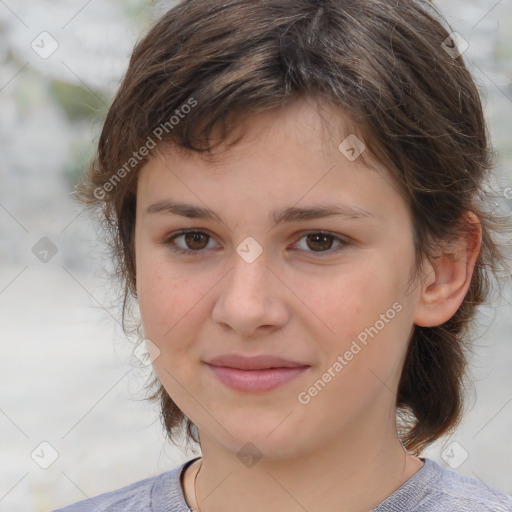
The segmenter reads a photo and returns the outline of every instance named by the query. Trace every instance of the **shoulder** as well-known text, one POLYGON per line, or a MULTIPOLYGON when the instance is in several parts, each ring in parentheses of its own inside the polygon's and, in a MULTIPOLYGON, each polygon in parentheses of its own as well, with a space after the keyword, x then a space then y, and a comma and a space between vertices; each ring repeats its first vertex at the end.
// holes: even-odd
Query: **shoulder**
POLYGON ((389 512, 397 510, 408 510, 416 512, 484 512, 512 512, 512 497, 499 490, 489 486, 480 481, 460 475, 453 471, 443 468, 432 459, 425 459, 425 466, 391 496, 375 509, 375 512, 389 512))
POLYGON ((445 469, 432 461, 435 471, 438 476, 437 492, 435 494, 442 503, 446 503, 446 506, 450 505, 452 510, 458 510, 470 512, 512 512, 512 497, 499 490, 492 487, 478 480, 470 478, 460 475, 454 471, 445 469), (452 507, 460 507, 457 509, 452 507))
POLYGON ((189 510, 184 502, 179 478, 182 470, 187 462, 159 475, 144 479, 115 490, 77 502, 52 512, 96 512, 100 510, 106 512, 138 512, 142 511, 167 512, 184 512, 189 510))

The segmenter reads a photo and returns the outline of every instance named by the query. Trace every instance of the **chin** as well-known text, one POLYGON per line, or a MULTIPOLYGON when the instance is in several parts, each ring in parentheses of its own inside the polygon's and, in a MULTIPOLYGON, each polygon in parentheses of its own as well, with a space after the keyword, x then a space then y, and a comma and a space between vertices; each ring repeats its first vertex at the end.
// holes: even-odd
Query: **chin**
POLYGON ((249 428, 239 425, 225 425, 227 432, 222 429, 221 438, 217 438, 217 442, 223 446, 225 450, 236 454, 239 459, 248 467, 261 459, 272 460, 285 460, 292 459, 309 450, 297 436, 298 427, 291 424, 285 426, 286 420, 279 425, 279 422, 274 422, 272 427, 254 420, 249 428))

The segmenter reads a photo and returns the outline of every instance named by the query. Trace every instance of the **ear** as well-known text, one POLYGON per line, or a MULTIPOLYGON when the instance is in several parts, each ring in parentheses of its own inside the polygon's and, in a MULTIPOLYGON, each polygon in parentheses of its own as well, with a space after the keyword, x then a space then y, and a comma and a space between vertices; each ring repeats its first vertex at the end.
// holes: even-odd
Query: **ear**
POLYGON ((457 311, 464 299, 471 283, 474 267, 480 251, 482 239, 482 230, 481 225, 476 215, 471 212, 467 212, 464 216, 468 224, 467 230, 463 230, 455 245, 438 256, 434 264, 427 263, 427 271, 428 276, 422 283, 418 302, 415 309, 414 318, 414 323, 419 326, 430 327, 440 325, 449 320, 457 311))

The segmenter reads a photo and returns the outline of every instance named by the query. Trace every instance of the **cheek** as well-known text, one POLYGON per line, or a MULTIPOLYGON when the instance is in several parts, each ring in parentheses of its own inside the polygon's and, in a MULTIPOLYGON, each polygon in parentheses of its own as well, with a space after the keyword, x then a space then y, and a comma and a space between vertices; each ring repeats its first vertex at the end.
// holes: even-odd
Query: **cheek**
POLYGON ((137 279, 138 301, 145 336, 151 340, 160 350, 159 355, 152 362, 153 369, 160 382, 175 404, 189 417, 200 417, 201 411, 195 408, 195 402, 190 400, 190 395, 200 396, 201 391, 196 382, 190 376, 195 375, 198 354, 194 354, 194 347, 192 341, 197 335, 196 331, 201 325, 200 316, 205 314, 206 301, 204 296, 208 289, 200 290, 194 287, 194 281, 184 272, 172 267, 155 251, 145 253, 141 250, 137 265, 137 279))
POLYGON ((166 334, 186 313, 189 300, 188 297, 191 293, 189 280, 183 272, 175 272, 165 261, 165 257, 160 249, 153 249, 141 243, 136 252, 137 295, 145 336, 159 343, 165 338, 166 334))
POLYGON ((314 311, 324 321, 320 324, 325 336, 318 335, 316 339, 325 340, 324 349, 329 359, 326 363, 332 364, 338 355, 346 355, 350 361, 349 365, 367 374, 369 368, 379 375, 381 370, 384 377, 389 377, 399 363, 406 347, 410 327, 406 304, 404 304, 404 296, 401 292, 404 282, 403 273, 398 266, 393 264, 393 258, 386 259, 382 254, 378 261, 365 261, 364 267, 353 268, 350 273, 340 273, 334 278, 326 279, 324 286, 308 286, 303 292, 308 299, 308 304, 314 304, 314 311))
POLYGON ((197 294, 191 287, 189 279, 181 275, 164 271, 163 267, 157 265, 140 272, 138 279, 138 301, 146 336, 155 338, 162 341, 166 338, 173 337, 172 330, 185 316, 195 314, 191 307, 191 303, 197 294))
POLYGON ((140 313, 145 337, 151 340, 159 349, 158 357, 152 361, 153 369, 166 390, 180 406, 186 406, 187 396, 181 396, 182 391, 178 382, 185 380, 180 376, 193 374, 193 362, 194 358, 190 345, 190 340, 194 338, 194 333, 190 331, 191 325, 200 325, 199 321, 195 321, 194 316, 200 314, 197 304, 198 300, 193 300, 188 284, 188 279, 178 274, 171 274, 160 265, 153 265, 141 271, 139 303, 140 313))
POLYGON ((211 303, 209 292, 219 278, 214 275, 192 276, 187 273, 187 265, 170 265, 164 251, 140 249, 137 262, 137 288, 139 308, 145 337, 157 345, 160 350, 160 356, 154 363, 156 369, 160 366, 175 369, 180 366, 186 366, 196 355, 193 340, 197 338, 199 329, 204 325, 211 303))
POLYGON ((308 280, 296 279, 299 284, 302 280, 304 284, 300 292, 305 306, 309 308, 310 313, 306 313, 306 318, 310 318, 315 321, 320 319, 325 330, 337 344, 342 340, 349 340, 356 336, 370 321, 374 322, 378 317, 374 318, 377 311, 390 301, 390 294, 380 276, 380 270, 372 268, 367 264, 363 267, 354 267, 346 271, 342 269, 335 273, 326 273, 320 278, 313 278, 308 280))

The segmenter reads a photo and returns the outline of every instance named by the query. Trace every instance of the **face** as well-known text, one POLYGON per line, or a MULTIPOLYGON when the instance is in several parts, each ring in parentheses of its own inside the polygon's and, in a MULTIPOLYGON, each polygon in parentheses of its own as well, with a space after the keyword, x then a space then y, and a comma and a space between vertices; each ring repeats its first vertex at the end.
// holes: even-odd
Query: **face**
POLYGON ((249 442, 274 457, 289 457, 312 450, 364 425, 376 425, 394 415, 395 394, 408 340, 412 332, 416 295, 409 289, 414 257, 411 216, 388 171, 376 164, 371 169, 338 146, 349 134, 339 113, 323 113, 331 125, 341 129, 327 137, 317 108, 299 99, 282 110, 253 115, 244 126, 244 138, 222 154, 218 148, 213 159, 192 154, 172 153, 150 160, 141 171, 138 181, 135 244, 136 254, 137 292, 145 336, 161 351, 152 366, 174 403, 196 424, 201 435, 215 440, 223 448, 235 452, 249 442), (283 358, 295 368, 249 370, 213 367, 207 364, 217 357, 234 354, 248 357, 265 355, 283 358), (338 214, 307 214, 322 208, 339 208, 338 214), (201 216, 192 208, 209 209, 211 216, 201 216), (171 202, 189 205, 189 209, 171 207, 171 202))

